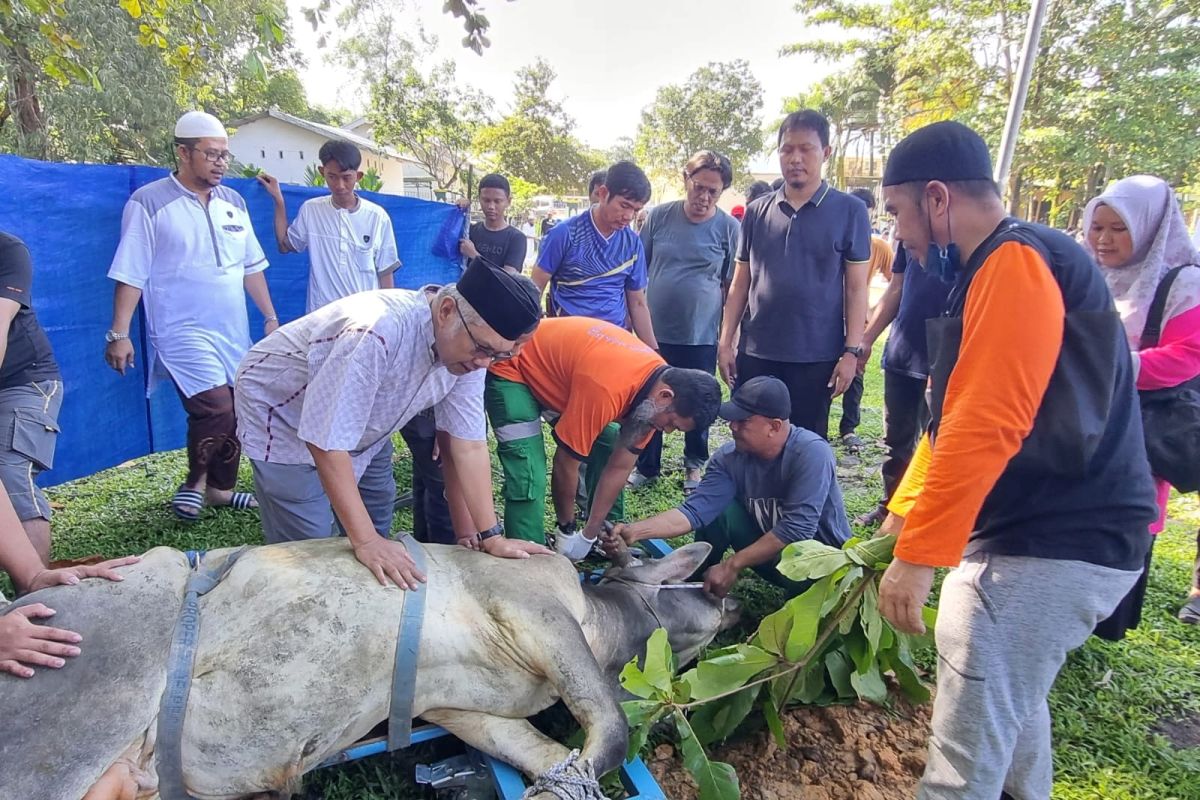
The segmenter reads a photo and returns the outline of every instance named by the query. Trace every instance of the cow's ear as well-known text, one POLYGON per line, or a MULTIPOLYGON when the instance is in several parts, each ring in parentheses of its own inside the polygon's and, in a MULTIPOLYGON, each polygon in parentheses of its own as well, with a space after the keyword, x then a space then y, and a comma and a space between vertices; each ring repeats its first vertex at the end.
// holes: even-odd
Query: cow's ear
POLYGON ((679 548, 664 558, 648 560, 643 566, 632 568, 626 571, 626 575, 640 583, 661 584, 670 581, 684 581, 694 574, 706 560, 711 552, 712 546, 705 542, 694 542, 679 548))

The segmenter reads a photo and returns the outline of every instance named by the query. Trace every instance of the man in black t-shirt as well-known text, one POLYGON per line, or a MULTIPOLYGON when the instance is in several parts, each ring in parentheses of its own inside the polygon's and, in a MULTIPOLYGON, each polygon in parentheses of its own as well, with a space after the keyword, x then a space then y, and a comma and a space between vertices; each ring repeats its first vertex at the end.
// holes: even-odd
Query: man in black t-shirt
POLYGON ((527 243, 525 235, 518 229, 508 223, 505 214, 511 202, 510 184, 504 176, 497 174, 488 174, 479 183, 479 201, 485 220, 470 225, 468 237, 460 240, 460 252, 468 259, 480 256, 495 264, 515 273, 520 273, 525 263, 527 243))
POLYGON ((0 480, 8 492, 26 534, 43 562, 49 564, 51 508, 44 494, 34 481, 40 472, 52 466, 58 430, 57 419, 62 399, 61 375, 48 339, 31 307, 32 266, 28 247, 15 236, 0 231, 0 480))

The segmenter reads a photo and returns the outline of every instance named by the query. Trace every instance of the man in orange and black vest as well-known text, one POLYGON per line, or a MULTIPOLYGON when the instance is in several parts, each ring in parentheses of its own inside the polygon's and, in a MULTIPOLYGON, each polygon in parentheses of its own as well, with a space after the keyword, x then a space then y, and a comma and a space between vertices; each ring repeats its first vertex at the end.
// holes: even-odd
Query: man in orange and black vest
POLYGON ((1065 234, 1006 216, 985 143, 973 130, 944 121, 915 131, 893 150, 885 170, 883 197, 910 257, 952 285, 944 316, 928 322, 932 423, 892 501, 882 532, 898 533, 895 558, 881 581, 880 610, 899 630, 922 632, 921 607, 930 591, 935 567, 953 567, 942 587, 936 631, 939 666, 928 761, 917 796, 928 800, 1050 797, 1052 778, 1048 693, 1065 659, 1117 605, 1138 578, 1157 513, 1125 337, 1105 283, 1081 248, 1065 234))

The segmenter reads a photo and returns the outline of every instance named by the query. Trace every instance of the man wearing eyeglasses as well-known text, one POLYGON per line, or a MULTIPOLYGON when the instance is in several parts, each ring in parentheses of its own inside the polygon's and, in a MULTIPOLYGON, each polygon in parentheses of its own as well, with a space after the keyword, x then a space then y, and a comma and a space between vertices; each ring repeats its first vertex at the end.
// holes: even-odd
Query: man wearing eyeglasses
MULTIPOLYGON (((731 275, 733 255, 736 251, 739 226, 734 218, 717 207, 717 201, 732 182, 732 167, 726 157, 709 150, 701 150, 692 156, 683 169, 685 199, 657 205, 650 213, 640 233, 648 264, 649 281, 647 295, 654 332, 660 352, 669 365, 715 373, 717 360, 717 339, 725 292, 731 275)), ((707 428, 690 431, 685 436, 685 494, 696 489, 709 454, 707 428)), ((635 488, 659 476, 661 469, 662 437, 657 432, 645 449, 628 481, 635 488)))
POLYGON ((389 538, 395 488, 389 469, 379 482, 370 467, 395 433, 424 409, 432 408, 443 458, 446 494, 458 543, 494 555, 519 558, 550 551, 539 545, 506 539, 495 514, 483 402, 484 371, 492 362, 512 357, 530 336, 540 320, 539 294, 530 280, 475 258, 456 284, 414 291, 387 289, 362 292, 337 300, 277 330, 252 347, 237 372, 235 391, 239 435, 252 466, 266 542, 329 537, 335 514, 358 558, 385 586, 389 581, 404 589, 416 589, 423 580, 403 544, 389 538))
POLYGON ((175 515, 186 521, 197 520, 203 505, 224 505, 242 509, 256 505, 253 495, 234 491, 240 457, 232 390, 233 375, 251 343, 245 298, 248 294, 264 317, 264 334, 279 326, 263 271, 268 265, 240 194, 220 184, 231 162, 226 131, 218 119, 201 111, 184 113, 175 126, 177 172, 139 188, 125 205, 120 242, 107 276, 116 282, 112 323, 106 334, 105 362, 122 375, 136 363, 129 328, 138 303, 143 302, 150 353, 148 391, 153 391, 156 368, 161 366, 170 377, 188 414, 188 475, 170 503, 175 515))

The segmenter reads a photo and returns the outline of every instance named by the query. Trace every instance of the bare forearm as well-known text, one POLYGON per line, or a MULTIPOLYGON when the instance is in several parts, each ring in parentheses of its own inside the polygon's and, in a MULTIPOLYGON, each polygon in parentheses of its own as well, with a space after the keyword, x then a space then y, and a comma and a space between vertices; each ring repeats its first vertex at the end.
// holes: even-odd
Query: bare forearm
POLYGON ((626 448, 618 444, 616 449, 611 455, 597 483, 594 495, 591 499, 587 527, 592 534, 599 535, 604 522, 624 487, 630 473, 638 457, 626 448))
POLYGON ((657 343, 644 291, 627 293, 627 301, 629 305, 630 315, 635 335, 655 351, 659 348, 657 343))
POLYGON ((111 330, 120 333, 129 333, 132 318, 142 294, 141 290, 130 285, 118 282, 115 287, 111 330))
POLYGON ((380 289, 390 289, 395 288, 394 269, 390 269, 379 275, 378 280, 380 289))
POLYGON ((670 509, 654 516, 640 521, 628 524, 625 529, 627 540, 634 541, 656 538, 669 538, 689 532, 692 527, 687 517, 677 509, 670 509))
POLYGON ((736 263, 734 276, 729 288, 724 307, 721 330, 720 344, 731 347, 735 340, 737 331, 747 306, 749 289, 749 263, 740 261, 736 263))
POLYGON ((497 522, 492 492, 491 464, 486 442, 465 440, 439 433, 439 437, 444 436, 448 441, 443 449, 443 470, 449 497, 452 486, 461 498, 461 507, 466 513, 467 520, 454 520, 456 534, 461 538, 492 528, 497 522))
POLYGON ((893 278, 874 310, 868 323, 863 342, 864 345, 872 345, 897 315, 902 295, 903 275, 893 278))
POLYGON ((264 272, 261 271, 244 277, 244 287, 260 312, 266 318, 277 317, 270 295, 264 272))
POLYGON ((345 451, 326 451, 308 442, 307 447, 313 458, 323 488, 352 545, 356 546, 378 535, 359 491, 350 454, 345 451))
POLYGON ((286 208, 281 196, 275 199, 274 208, 273 226, 278 249, 281 255, 297 251, 292 247, 288 235, 288 222, 286 214, 286 208))
POLYGON ((731 568, 738 570, 760 565, 773 560, 787 544, 771 532, 767 532, 751 545, 743 550, 735 552, 729 560, 731 568))
POLYGON ((574 504, 579 475, 580 462, 560 446, 554 455, 551 482, 551 491, 558 524, 570 523, 575 517, 574 504))
POLYGON ((846 321, 846 346, 857 346, 862 343, 867 322, 868 300, 868 287, 866 277, 866 265, 855 264, 846 268, 844 290, 845 294, 844 305, 844 313, 846 321))

